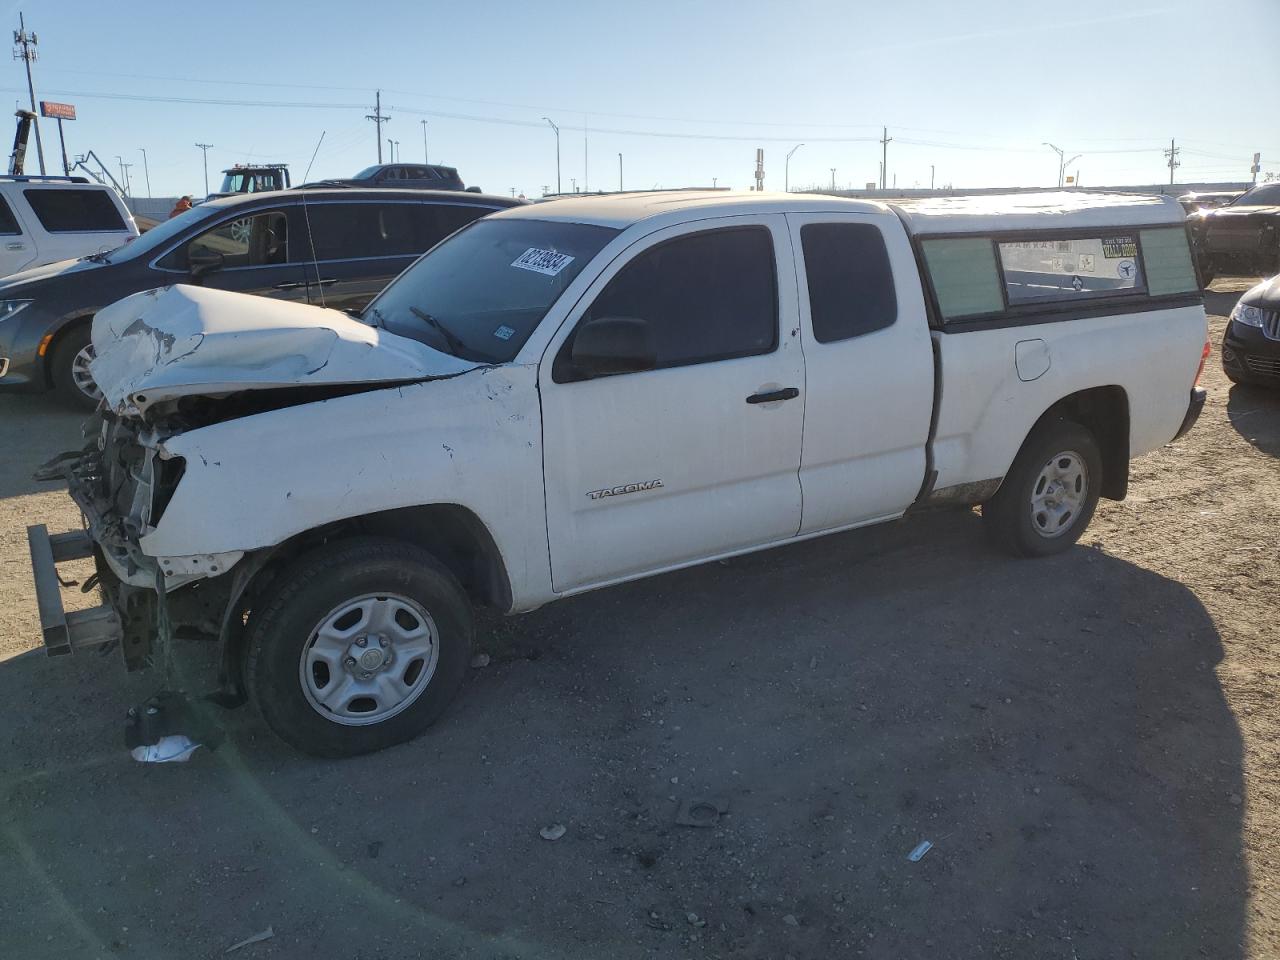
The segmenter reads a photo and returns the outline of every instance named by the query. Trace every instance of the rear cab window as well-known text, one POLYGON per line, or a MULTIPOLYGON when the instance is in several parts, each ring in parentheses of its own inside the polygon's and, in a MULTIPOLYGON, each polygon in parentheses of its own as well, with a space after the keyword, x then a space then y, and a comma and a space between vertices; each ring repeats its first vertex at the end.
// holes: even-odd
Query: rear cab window
POLYGON ((893 273, 883 235, 877 226, 865 223, 811 223, 802 226, 800 232, 814 339, 820 343, 832 343, 859 337, 891 326, 897 317, 897 302, 893 273))
POLYGON ((22 194, 41 225, 50 233, 93 232, 126 232, 128 228, 111 195, 105 189, 40 187, 25 189, 22 194))

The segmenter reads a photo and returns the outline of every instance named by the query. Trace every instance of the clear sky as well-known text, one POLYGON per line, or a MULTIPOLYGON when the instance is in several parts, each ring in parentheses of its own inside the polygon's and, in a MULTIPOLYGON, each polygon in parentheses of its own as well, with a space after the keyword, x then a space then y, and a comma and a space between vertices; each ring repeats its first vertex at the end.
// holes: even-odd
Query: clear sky
MULTIPOLYGON (((938 186, 1054 185, 1058 161, 1045 140, 1082 157, 1071 165, 1086 186, 1167 181, 1164 150, 1175 137, 1181 151, 1178 180, 1246 180, 1253 151, 1263 152, 1263 172, 1280 170, 1280 0, 1142 0, 1095 4, 1017 0, 902 0, 877 2, 706 0, 613 3, 384 0, 380 2, 247 0, 200 4, 154 0, 29 0, 4 6, 3 28, 17 27, 19 9, 39 38, 36 96, 75 103, 80 119, 66 124, 68 153, 92 151, 113 165, 123 156, 137 195, 146 195, 141 148, 146 148, 153 194, 202 193, 201 142, 211 143, 210 170, 249 160, 284 160, 300 180, 322 131, 325 136, 310 179, 351 174, 377 160, 372 109, 376 87, 392 120, 384 128, 405 161, 422 159, 424 119, 431 161, 457 166, 464 180, 493 192, 536 194, 556 181, 555 138, 543 115, 560 124, 563 188, 618 189, 618 153, 627 189, 711 184, 751 186, 757 146, 765 150, 766 188, 783 188, 785 153, 801 142, 790 163, 790 186, 830 185, 860 187, 878 178, 880 126, 889 127, 888 178, 900 187, 928 186, 933 165, 938 186)), ((22 63, 9 64, 0 91, 18 106, 27 98, 22 63)), ((42 126, 50 172, 55 172, 56 125, 42 126)))

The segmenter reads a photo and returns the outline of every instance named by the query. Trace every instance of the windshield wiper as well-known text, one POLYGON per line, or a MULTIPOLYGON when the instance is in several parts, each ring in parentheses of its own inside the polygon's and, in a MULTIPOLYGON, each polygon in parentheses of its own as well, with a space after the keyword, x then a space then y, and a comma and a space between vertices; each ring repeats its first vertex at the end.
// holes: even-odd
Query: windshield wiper
POLYGON ((464 359, 471 359, 465 356, 466 346, 459 337, 440 322, 437 318, 415 306, 409 306, 410 311, 417 317, 439 332, 454 355, 464 359))
POLYGON ((87 261, 101 263, 109 262, 108 257, 109 250, 106 252, 98 252, 92 253, 80 258, 83 261, 87 261))

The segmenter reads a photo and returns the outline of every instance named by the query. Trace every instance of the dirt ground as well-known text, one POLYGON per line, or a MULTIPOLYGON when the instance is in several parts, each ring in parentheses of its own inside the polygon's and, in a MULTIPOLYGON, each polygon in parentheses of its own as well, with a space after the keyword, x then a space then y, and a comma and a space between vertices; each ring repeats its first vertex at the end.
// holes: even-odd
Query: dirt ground
POLYGON ((1054 560, 1015 562, 988 549, 974 514, 938 514, 707 566, 562 602, 515 621, 490 624, 481 641, 494 662, 475 671, 446 719, 417 742, 358 760, 322 763, 285 749, 248 708, 225 715, 230 740, 184 765, 139 766, 123 750, 124 709, 153 692, 154 678, 125 675, 116 655, 46 659, 40 650, 24 535, 29 521, 67 529, 77 521, 69 499, 26 480, 37 462, 76 443, 76 419, 41 398, 0 399, 0 957, 208 958, 269 927, 273 936, 236 951, 237 958, 949 958, 1267 958, 1280 956, 1280 792, 1276 625, 1280 617, 1280 394, 1229 386, 1216 358, 1225 315, 1248 282, 1223 280, 1209 296, 1215 351, 1208 368, 1209 404, 1191 435, 1135 463, 1129 500, 1103 503, 1081 546, 1054 560), (723 800, 729 809, 710 829, 675 824, 679 802, 723 800), (923 839, 935 846, 916 863, 906 856, 923 839), (538 834, 553 823, 568 829, 553 843, 538 834))

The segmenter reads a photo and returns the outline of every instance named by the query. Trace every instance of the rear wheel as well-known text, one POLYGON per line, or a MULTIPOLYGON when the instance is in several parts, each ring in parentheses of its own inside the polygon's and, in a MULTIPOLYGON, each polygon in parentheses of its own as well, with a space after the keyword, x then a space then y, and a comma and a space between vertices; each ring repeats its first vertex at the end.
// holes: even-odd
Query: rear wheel
POLYGON ((1059 419, 1041 425, 1027 439, 995 496, 982 507, 982 515, 993 541, 1015 555, 1029 557, 1050 555, 1064 551, 1077 542, 1088 525, 1097 503, 1102 475, 1101 455, 1094 436, 1080 424, 1059 419))
POLYGON ((458 691, 469 660, 473 628, 471 610, 465 593, 450 572, 424 550, 391 540, 359 539, 333 543, 301 558, 277 577, 251 617, 245 680, 250 695, 273 731, 296 748, 318 756, 339 757, 372 752, 417 736, 437 719, 458 691))
POLYGON ((60 400, 85 410, 92 410, 96 408, 102 396, 89 371, 89 364, 94 358, 94 350, 91 340, 91 326, 87 323, 82 323, 61 335, 50 359, 50 369, 54 387, 60 400))

